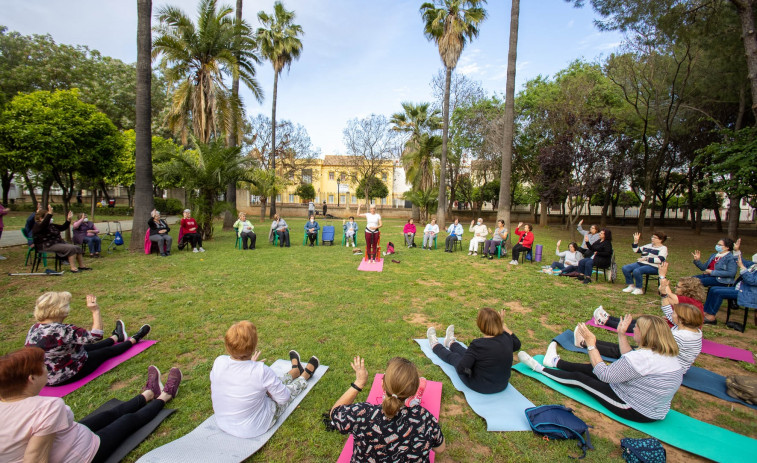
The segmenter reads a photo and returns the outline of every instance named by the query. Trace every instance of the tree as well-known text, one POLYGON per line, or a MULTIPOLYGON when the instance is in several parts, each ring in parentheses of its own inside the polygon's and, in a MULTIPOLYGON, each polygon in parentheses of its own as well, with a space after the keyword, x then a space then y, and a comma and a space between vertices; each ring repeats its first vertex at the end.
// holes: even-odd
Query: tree
MULTIPOLYGON (((353 119, 349 120, 343 132, 343 139, 349 155, 347 159, 351 168, 355 170, 360 179, 375 177, 387 168, 386 163, 394 157, 397 150, 397 145, 394 131, 390 128, 388 120, 382 115, 373 114, 362 119, 353 119)), ((367 189, 371 182, 363 182, 362 187, 358 185, 359 198, 372 198, 367 189), (361 193, 360 188, 364 188, 361 193)))
POLYGON ((420 212, 419 220, 421 223, 430 221, 429 215, 430 211, 437 207, 438 195, 436 188, 430 188, 426 190, 412 190, 406 191, 403 195, 404 199, 412 202, 412 204, 418 207, 420 212))
POLYGON ((445 224, 446 196, 446 176, 450 110, 449 111, 450 84, 452 71, 456 66, 466 42, 471 40, 478 36, 480 23, 486 18, 486 11, 480 6, 486 0, 436 0, 432 3, 428 2, 423 4, 420 9, 424 24, 424 33, 427 38, 437 44, 439 53, 446 70, 445 89, 445 94, 442 112, 443 127, 437 219, 439 224, 443 228, 445 224))
POLYGON ((264 221, 266 213, 266 202, 263 200, 268 197, 275 197, 278 193, 286 188, 287 184, 282 177, 274 175, 273 171, 266 169, 258 168, 254 170, 248 183, 253 194, 261 197, 260 220, 264 221))
MULTIPOLYGON (((271 143, 273 148, 271 152, 271 168, 275 176, 276 168, 276 111, 278 78, 284 68, 289 69, 293 60, 298 59, 302 50, 302 41, 297 37, 303 34, 303 30, 301 26, 293 23, 295 16, 294 11, 287 11, 279 0, 274 5, 274 10, 272 16, 261 10, 258 14, 258 18, 263 26, 257 29, 256 39, 262 55, 271 62, 274 70, 274 84, 272 104, 272 134, 271 143)), ((276 213, 275 196, 273 196, 271 207, 271 218, 276 213)))
POLYGON ((296 188, 295 193, 301 200, 306 201, 311 201, 315 199, 316 195, 315 189, 312 184, 305 183, 301 184, 296 188))
POLYGON ((505 103, 504 128, 503 140, 504 148, 502 155, 502 162, 499 199, 498 218, 504 221, 505 226, 509 226, 510 220, 511 196, 512 158, 515 124, 514 106, 515 102, 515 83, 519 18, 519 8, 520 0, 512 0, 510 30, 508 50, 508 58, 505 103))
POLYGON ((368 203, 375 198, 386 198, 389 193, 387 185, 382 180, 377 177, 370 176, 361 178, 356 189, 356 197, 359 199, 366 199, 368 203))
POLYGON ((235 121, 241 120, 242 108, 241 101, 233 96, 223 81, 224 76, 238 76, 258 100, 262 100, 262 92, 255 78, 255 64, 259 62, 252 30, 245 21, 238 22, 231 16, 233 11, 230 7, 224 6, 217 8, 217 0, 202 0, 198 8, 199 16, 196 24, 180 9, 170 6, 162 7, 158 13, 159 24, 156 28, 157 36, 153 45, 152 57, 162 56, 160 65, 170 87, 176 85, 167 121, 168 126, 186 145, 189 126, 200 143, 207 143, 214 137, 223 133, 230 134, 235 121))
MULTIPOLYGON (((232 124, 232 129, 228 138, 228 147, 234 147, 238 146, 240 127, 242 121, 235 118, 232 124)), ((233 212, 236 212, 236 197, 237 183, 236 179, 231 181, 227 187, 226 196, 226 201, 234 206, 233 212)), ((231 230, 235 221, 236 214, 231 212, 226 212, 224 215, 223 230, 231 230)), ((232 78, 232 86, 231 91, 232 99, 236 100, 239 99, 239 75, 237 71, 232 78)), ((243 0, 236 0, 235 17, 238 24, 242 21, 243 0)))
POLYGON ((618 204, 623 210, 625 216, 627 210, 632 207, 637 207, 641 205, 641 201, 637 194, 631 190, 627 190, 620 193, 618 200, 618 204))

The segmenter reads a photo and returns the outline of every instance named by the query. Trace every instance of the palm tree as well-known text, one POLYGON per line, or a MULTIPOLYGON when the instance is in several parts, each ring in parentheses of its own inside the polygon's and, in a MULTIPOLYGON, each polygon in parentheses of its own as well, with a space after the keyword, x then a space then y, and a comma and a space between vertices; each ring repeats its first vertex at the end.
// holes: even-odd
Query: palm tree
MULTIPOLYGON (((269 15, 263 11, 258 12, 258 17, 263 27, 258 28, 256 35, 257 43, 263 57, 270 61, 274 70, 274 82, 272 108, 272 131, 271 168, 275 177, 276 141, 276 113, 278 77, 285 66, 289 69, 293 60, 298 59, 302 50, 302 43, 298 36, 304 34, 301 26, 293 23, 295 16, 294 11, 287 11, 280 1, 275 1, 273 14, 269 15)), ((275 195, 271 199, 271 218, 276 212, 275 195)))
POLYGON ((406 173, 406 179, 412 186, 413 190, 427 190, 434 185, 434 172, 433 159, 438 157, 442 143, 442 138, 437 135, 433 135, 425 133, 420 135, 416 142, 406 149, 401 156, 401 160, 406 173))
POLYGON ((262 222, 265 218, 265 214, 267 199, 268 197, 275 198, 278 192, 283 191, 287 185, 285 181, 282 177, 276 177, 274 172, 266 169, 257 169, 252 173, 252 177, 249 182, 252 194, 260 196, 261 200, 260 219, 262 222))
POLYGON ((137 47, 136 95, 135 108, 136 112, 135 129, 136 142, 135 147, 135 189, 133 226, 129 249, 134 252, 144 248, 144 235, 146 230, 149 213, 153 208, 152 181, 151 126, 151 82, 152 72, 150 55, 151 51, 151 30, 152 0, 138 0, 137 4, 138 12, 137 47))
MULTIPOLYGON (((237 180, 232 180, 227 187, 225 200, 232 206, 232 211, 227 211, 224 215, 223 230, 231 230, 235 221, 236 213, 236 194, 237 180)), ((232 124, 232 129, 228 141, 228 147, 234 147, 238 145, 239 120, 235 119, 232 124)), ((235 73, 232 80, 231 94, 233 99, 237 100, 239 97, 239 74, 235 73)), ((243 0, 236 0, 235 16, 237 23, 241 23, 242 19, 243 0)))
POLYGON ((446 70, 445 87, 442 116, 443 120, 443 129, 437 217, 437 222, 442 228, 445 224, 446 198, 446 178, 447 150, 449 130, 449 109, 451 74, 456 66, 465 44, 477 36, 479 32, 478 26, 486 17, 486 11, 480 6, 486 0, 434 0, 433 4, 429 2, 423 4, 420 9, 425 24, 424 33, 427 38, 437 44, 440 56, 446 70))
POLYGON ((423 103, 415 104, 408 102, 402 102, 403 113, 396 113, 391 116, 390 123, 394 124, 393 130, 411 134, 405 146, 407 149, 408 143, 417 141, 421 134, 435 132, 441 128, 440 111, 435 109, 430 111, 430 103, 423 103))
POLYGON ((186 143, 189 125, 197 139, 202 143, 207 143, 222 132, 230 134, 236 121, 241 120, 242 106, 238 97, 234 98, 223 81, 224 76, 238 77, 252 92, 258 101, 262 101, 262 92, 255 78, 255 64, 259 62, 252 30, 245 21, 236 21, 232 16, 233 10, 227 6, 217 7, 217 0, 202 0, 198 8, 198 20, 196 25, 187 15, 176 7, 168 6, 161 8, 158 13, 159 25, 154 29, 157 34, 152 51, 153 60, 162 54, 161 67, 170 87, 177 84, 172 100, 172 105, 167 118, 168 127, 181 136, 182 142, 186 143))
POLYGON ((520 0, 512 0, 511 17, 506 86, 504 132, 504 146, 502 158, 502 163, 499 198, 498 218, 504 220, 505 226, 509 228, 510 221, 512 156, 514 135, 514 103, 517 48, 519 21, 519 6, 520 0))

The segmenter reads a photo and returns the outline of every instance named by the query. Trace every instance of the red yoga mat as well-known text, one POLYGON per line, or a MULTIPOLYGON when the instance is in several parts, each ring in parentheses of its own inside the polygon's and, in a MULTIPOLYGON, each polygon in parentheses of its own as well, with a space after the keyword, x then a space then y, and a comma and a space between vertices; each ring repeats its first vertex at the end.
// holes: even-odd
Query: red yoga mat
MULTIPOLYGON (((441 402, 442 382, 428 381, 425 391, 421 399, 421 406, 423 407, 438 419, 439 417, 441 402)), ((384 374, 376 374, 366 402, 372 404, 377 405, 382 402, 383 395, 382 382, 384 374)), ((336 463, 349 463, 351 459, 353 451, 353 445, 354 437, 350 435, 336 463)), ((433 463, 435 459, 435 455, 432 449, 429 455, 429 461, 433 463)))
POLYGON ((97 377, 116 367, 120 364, 142 352, 157 342, 154 340, 143 340, 138 343, 122 354, 111 358, 102 363, 93 373, 77 381, 67 384, 59 386, 45 386, 40 393, 39 396, 56 397, 62 397, 83 386, 97 377))

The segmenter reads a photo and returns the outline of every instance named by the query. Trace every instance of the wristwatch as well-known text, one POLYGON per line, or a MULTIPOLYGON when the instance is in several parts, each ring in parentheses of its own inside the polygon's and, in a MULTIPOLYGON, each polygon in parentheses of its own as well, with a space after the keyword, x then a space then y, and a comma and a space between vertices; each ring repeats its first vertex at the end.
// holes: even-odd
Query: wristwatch
POLYGON ((593 345, 587 345, 587 351, 591 351, 596 349, 597 348, 593 345))

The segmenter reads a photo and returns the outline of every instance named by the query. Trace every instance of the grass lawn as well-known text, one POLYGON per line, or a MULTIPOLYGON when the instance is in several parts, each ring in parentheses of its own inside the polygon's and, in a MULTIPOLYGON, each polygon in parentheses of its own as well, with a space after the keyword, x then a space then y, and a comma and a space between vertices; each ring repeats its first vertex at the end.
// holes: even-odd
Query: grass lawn
MULTIPOLYGON (((30 214, 28 211, 12 211, 3 217, 4 226, 4 230, 8 231, 13 230, 20 230, 24 228, 26 221, 30 214)), ((113 216, 97 214, 97 210, 94 219, 95 222, 132 220, 132 216, 113 216)), ((66 220, 62 217, 62 213, 58 213, 61 218, 55 220, 66 220)), ((72 222, 76 220, 76 213, 72 222)), ((101 230, 103 233, 105 230, 101 230)))
MULTIPOLYGON (((0 277, 3 302, 0 314, 0 353, 21 347, 32 321, 35 297, 48 290, 69 291, 75 296, 68 322, 91 327, 91 318, 83 300, 87 293, 97 294, 107 330, 120 317, 132 332, 145 322, 154 327, 150 337, 160 343, 64 398, 79 420, 111 397, 127 400, 142 388, 147 367, 153 363, 165 372, 173 365, 181 366, 185 377, 178 397, 169 406, 179 409, 127 459, 133 461, 146 452, 187 433, 212 414, 208 376, 215 357, 223 353, 223 334, 229 325, 248 318, 258 326, 260 355, 269 364, 295 347, 304 359, 316 354, 330 371, 252 461, 335 461, 347 437, 325 431, 320 417, 355 379, 348 362, 357 354, 365 357, 370 376, 383 371, 389 358, 401 355, 414 361, 424 377, 444 383, 440 420, 448 447, 437 461, 565 461, 578 450, 574 441, 546 442, 529 432, 487 433, 484 419, 475 415, 441 370, 424 357, 412 338, 424 337, 428 325, 435 325, 441 334, 448 324, 455 324, 457 337, 464 342, 480 336, 474 320, 479 307, 508 308, 507 323, 531 354, 543 353, 551 337, 588 318, 600 303, 612 314, 660 313, 657 294, 634 296, 621 292, 623 283, 582 285, 577 281, 539 273, 539 264, 509 267, 507 258, 490 261, 455 252, 408 250, 402 245, 402 220, 387 220, 382 233, 382 248, 389 241, 396 243, 398 264, 386 260, 383 273, 356 272, 360 259, 338 245, 341 237, 340 221, 333 221, 337 228, 336 247, 301 247, 304 220, 291 219, 292 248, 273 248, 266 240, 268 223, 258 224, 258 250, 236 251, 232 233, 218 231, 203 255, 175 250, 169 259, 130 253, 122 248, 90 263, 95 271, 56 277, 0 277)), ((585 461, 620 461, 619 438, 642 435, 515 372, 510 382, 536 405, 558 403, 569 405, 591 426, 595 450, 589 452, 585 461)), ((757 412, 683 387, 673 400, 673 409, 757 439, 757 412)), ((696 237, 687 230, 668 230, 672 279, 696 273, 689 252, 696 247, 708 256, 719 236, 711 232, 696 237)), ((757 331, 750 320, 745 334, 724 328, 725 309, 717 326, 705 326, 705 338, 757 351, 757 331)), ((700 354, 696 364, 722 374, 755 374, 755 366, 700 354)), ((551 263, 557 238, 567 247, 571 233, 560 229, 535 227, 536 243, 544 245, 544 263, 551 263)), ((632 228, 613 227, 618 265, 632 262, 632 228)), ((3 252, 9 259, 0 262, 2 274, 21 270, 24 250, 19 247, 3 252)), ((669 461, 692 461, 697 457, 667 446, 669 461)), ((750 255, 757 250, 757 238, 746 237, 741 247, 750 255)), ((585 356, 560 350, 566 360, 587 361, 585 356)), ((598 338, 611 341, 616 337, 604 330, 596 330, 598 338)))

